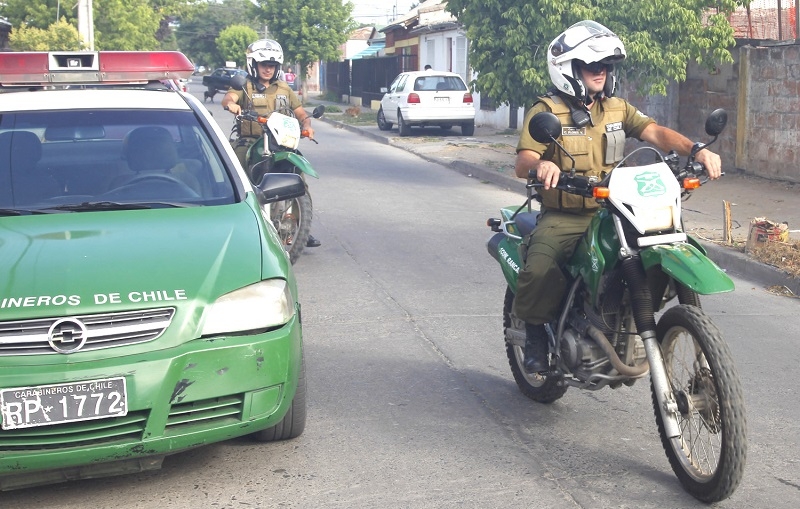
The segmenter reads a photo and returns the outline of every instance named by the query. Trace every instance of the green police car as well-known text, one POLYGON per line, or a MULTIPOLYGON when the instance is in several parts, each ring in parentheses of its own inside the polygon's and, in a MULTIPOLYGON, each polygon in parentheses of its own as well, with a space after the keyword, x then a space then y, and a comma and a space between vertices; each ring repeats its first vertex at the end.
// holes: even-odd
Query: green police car
POLYGON ((180 52, 0 52, 0 490, 158 468, 165 455, 246 434, 264 442, 298 437, 305 427, 305 391, 300 310, 292 268, 264 209, 266 204, 303 195, 304 187, 299 175, 269 174, 256 186, 249 182, 224 134, 200 102, 173 84, 192 75, 194 65, 180 52))

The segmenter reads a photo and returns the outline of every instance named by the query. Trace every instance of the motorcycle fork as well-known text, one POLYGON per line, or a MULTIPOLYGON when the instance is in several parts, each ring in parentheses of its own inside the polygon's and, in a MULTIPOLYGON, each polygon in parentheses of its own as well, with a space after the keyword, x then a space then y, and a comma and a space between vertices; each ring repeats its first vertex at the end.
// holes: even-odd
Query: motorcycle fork
POLYGON ((660 345, 657 338, 653 299, 644 269, 639 256, 629 256, 622 261, 623 274, 628 285, 637 330, 643 341, 650 368, 651 380, 663 421, 666 435, 671 439, 680 435, 680 430, 677 418, 678 408, 668 376, 666 367, 660 345))

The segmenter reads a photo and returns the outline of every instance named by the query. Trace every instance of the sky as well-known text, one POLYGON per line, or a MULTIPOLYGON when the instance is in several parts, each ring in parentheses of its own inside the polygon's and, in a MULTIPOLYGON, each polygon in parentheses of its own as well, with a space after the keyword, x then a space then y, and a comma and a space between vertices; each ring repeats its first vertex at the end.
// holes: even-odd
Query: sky
POLYGON ((354 4, 353 13, 353 17, 356 21, 369 24, 384 25, 407 13, 412 5, 418 5, 422 0, 349 0, 354 4))

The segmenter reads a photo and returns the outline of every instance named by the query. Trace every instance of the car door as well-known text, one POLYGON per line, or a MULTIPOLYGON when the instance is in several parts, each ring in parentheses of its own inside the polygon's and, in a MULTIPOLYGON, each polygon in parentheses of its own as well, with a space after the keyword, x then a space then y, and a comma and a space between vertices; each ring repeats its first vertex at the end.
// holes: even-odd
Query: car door
POLYGON ((382 106, 386 120, 393 123, 397 123, 397 113, 401 100, 401 96, 403 88, 408 76, 405 74, 400 74, 392 83, 382 102, 382 106))

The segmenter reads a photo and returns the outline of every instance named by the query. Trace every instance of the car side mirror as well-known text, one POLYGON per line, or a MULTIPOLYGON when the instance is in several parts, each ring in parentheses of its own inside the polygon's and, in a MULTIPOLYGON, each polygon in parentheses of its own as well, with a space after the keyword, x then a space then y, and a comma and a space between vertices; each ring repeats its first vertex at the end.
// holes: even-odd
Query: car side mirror
POLYGON ((231 77, 230 84, 231 88, 238 90, 243 90, 247 80, 246 76, 238 74, 231 77))
POLYGON ((549 143, 556 140, 561 134, 562 126, 560 121, 552 112, 540 112, 533 116, 528 126, 528 131, 535 141, 542 143, 549 143))
POLYGON ((264 175, 257 187, 261 195, 261 202, 264 204, 296 198, 302 196, 306 193, 305 185, 300 175, 288 173, 269 173, 264 175))

